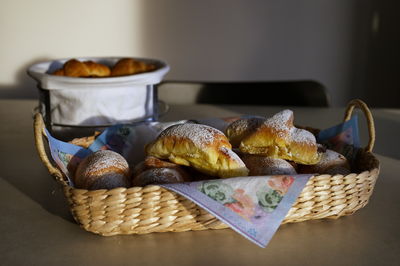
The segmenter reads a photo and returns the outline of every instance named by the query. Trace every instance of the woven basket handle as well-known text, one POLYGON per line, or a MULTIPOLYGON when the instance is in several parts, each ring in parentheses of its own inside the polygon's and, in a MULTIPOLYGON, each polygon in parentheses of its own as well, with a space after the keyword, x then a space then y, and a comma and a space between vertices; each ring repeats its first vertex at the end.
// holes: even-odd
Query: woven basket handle
POLYGON ((375 131, 374 120, 371 112, 367 105, 362 100, 358 99, 352 99, 348 104, 345 112, 344 121, 348 121, 350 119, 354 109, 356 107, 362 110, 365 116, 366 116, 368 129, 369 133, 369 140, 367 146, 365 147, 365 151, 372 152, 374 146, 375 140, 375 131))
POLYGON ((49 159, 45 150, 44 142, 43 141, 43 137, 47 137, 44 128, 44 122, 41 114, 37 112, 34 116, 34 129, 35 145, 38 153, 41 160, 48 170, 53 177, 59 182, 64 185, 67 185, 66 181, 64 180, 62 172, 56 167, 52 165, 52 164, 49 159))

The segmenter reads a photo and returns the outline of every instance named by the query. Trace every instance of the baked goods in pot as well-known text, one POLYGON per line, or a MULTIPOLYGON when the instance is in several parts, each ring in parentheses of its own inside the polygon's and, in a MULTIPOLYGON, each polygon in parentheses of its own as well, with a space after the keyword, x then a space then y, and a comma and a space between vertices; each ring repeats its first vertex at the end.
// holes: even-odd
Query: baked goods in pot
POLYGON ((61 69, 57 70, 52 74, 60 76, 77 77, 104 77, 109 76, 111 72, 108 66, 98 63, 91 61, 87 61, 81 62, 75 59, 71 59, 66 62, 61 69))
POLYGON ((108 150, 100 150, 89 155, 80 162, 75 173, 74 182, 77 188, 92 190, 101 189, 110 189, 118 187, 130 187, 130 179, 129 181, 130 171, 129 166, 126 160, 118 153, 108 150))
POLYGON ((282 159, 256 155, 248 154, 244 154, 240 156, 246 166, 249 170, 249 176, 275 175, 293 175, 298 174, 292 164, 287 161, 282 159))
POLYGON ((351 173, 350 165, 346 157, 332 150, 328 149, 322 154, 321 159, 317 164, 313 165, 299 165, 299 172, 306 174, 310 173, 329 174, 333 175, 338 174, 346 175, 351 173))
POLYGON ((156 140, 146 146, 146 150, 147 154, 162 159, 166 159, 180 165, 190 166, 201 172, 212 176, 216 176, 224 178, 229 177, 244 176, 248 176, 248 170, 237 154, 232 151, 232 147, 227 138, 222 132, 214 128, 205 125, 188 123, 184 124, 174 125, 162 131, 156 140))
POLYGON ((130 58, 123 58, 118 61, 115 65, 110 68, 106 65, 98 63, 91 61, 80 61, 75 59, 71 59, 64 63, 63 67, 53 72, 52 74, 57 76, 80 77, 112 77, 130 75, 151 71, 156 69, 156 65, 147 63, 130 58))
POLYGON ((240 151, 244 153, 254 154, 289 160, 299 163, 308 165, 317 163, 320 159, 320 155, 317 151, 317 143, 314 135, 306 130, 294 127, 293 122, 293 112, 290 110, 283 110, 272 117, 264 121, 261 125, 257 127, 250 133, 245 135, 241 141, 239 147, 240 151))
POLYGON ((125 58, 121 59, 112 67, 111 72, 111 76, 119 76, 130 75, 145 72, 150 71, 155 69, 155 66, 152 64, 148 64, 144 62, 132 59, 133 58, 125 58))

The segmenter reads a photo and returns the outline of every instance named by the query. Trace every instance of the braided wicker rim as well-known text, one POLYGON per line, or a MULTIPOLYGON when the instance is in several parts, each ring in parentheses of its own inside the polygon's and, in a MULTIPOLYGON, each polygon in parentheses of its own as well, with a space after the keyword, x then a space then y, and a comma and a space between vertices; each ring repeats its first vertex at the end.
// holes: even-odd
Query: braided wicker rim
MULTIPOLYGON (((228 228, 225 224, 191 201, 174 192, 169 191, 157 185, 149 185, 144 187, 117 188, 110 190, 91 190, 77 189, 69 186, 61 171, 50 162, 44 146, 43 137, 46 136, 43 119, 39 113, 34 116, 34 130, 36 147, 40 158, 50 173, 63 187, 64 193, 69 203, 70 210, 78 224, 87 231, 106 236, 122 234, 142 234, 154 232, 200 230, 228 228)), ((367 147, 363 149, 359 156, 357 163, 360 173, 353 173, 345 176, 341 175, 316 175, 311 178, 282 223, 291 223, 314 219, 331 218, 335 219, 353 213, 367 204, 372 192, 379 173, 379 162, 372 153, 375 140, 375 129, 372 115, 366 104, 360 100, 356 99, 349 102, 345 114, 345 121, 349 119, 355 107, 360 108, 366 115, 370 137, 367 147)), ((84 139, 79 139, 80 143, 92 141, 91 137, 84 139)))

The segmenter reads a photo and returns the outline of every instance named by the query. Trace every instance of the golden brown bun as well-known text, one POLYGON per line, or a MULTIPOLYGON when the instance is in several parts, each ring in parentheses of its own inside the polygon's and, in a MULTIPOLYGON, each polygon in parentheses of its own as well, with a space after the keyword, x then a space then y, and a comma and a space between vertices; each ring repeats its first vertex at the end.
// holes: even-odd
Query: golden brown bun
POLYGON ((249 170, 249 176, 277 175, 293 175, 298 174, 292 164, 282 159, 274 158, 263 156, 247 154, 244 154, 240 156, 246 166, 249 170))
POLYGON ((111 71, 109 67, 105 65, 91 61, 85 61, 84 63, 87 68, 88 68, 89 72, 89 76, 96 77, 105 77, 110 76, 111 71))
POLYGON ((108 66, 90 61, 81 62, 75 59, 70 59, 72 60, 69 60, 64 64, 62 69, 57 70, 52 74, 55 75, 73 77, 103 77, 110 76, 110 72, 111 72, 108 66))
POLYGON ((166 159, 177 164, 188 166, 192 167, 203 173, 213 176, 223 177, 248 176, 248 170, 238 155, 231 150, 232 147, 227 138, 222 132, 214 128, 204 125, 187 123, 185 124, 174 125, 166 129, 158 136, 156 140, 146 146, 146 150, 147 154, 162 159, 166 159))
POLYGON ((346 175, 351 173, 350 166, 348 160, 342 155, 332 150, 327 149, 322 155, 320 160, 317 164, 313 165, 299 165, 299 172, 306 174, 310 173, 329 174, 342 174, 346 175))
POLYGON ((119 76, 130 75, 145 72, 150 71, 155 69, 155 66, 151 64, 147 64, 141 61, 138 61, 131 58, 125 58, 118 61, 111 70, 111 76, 119 76))
POLYGON ((173 163, 163 161, 157 158, 149 155, 146 159, 135 167, 134 172, 132 179, 132 186, 145 186, 151 184, 177 183, 190 181, 190 175, 183 167, 173 163))
POLYGON ((276 114, 262 123, 262 124, 249 134, 246 135, 241 141, 239 148, 241 152, 245 153, 261 155, 276 158, 284 159, 293 161, 297 163, 306 164, 315 164, 320 160, 320 156, 317 151, 317 145, 315 137, 313 134, 306 130, 295 128, 293 124, 293 112, 290 110, 285 110, 276 114))
POLYGON ((237 120, 230 124, 229 125, 226 129, 226 134, 229 140, 233 147, 239 147, 241 140, 243 139, 258 128, 267 119, 261 118, 249 118, 247 119, 241 119, 237 120))
POLYGON ((93 153, 81 161, 75 173, 74 183, 77 188, 92 190, 99 189, 110 189, 118 187, 129 187, 130 185, 129 176, 130 172, 128 164, 126 160, 122 156, 115 152, 108 150, 102 150, 93 153))
POLYGON ((64 73, 64 69, 62 68, 60 69, 59 69, 54 72, 53 71, 53 75, 60 76, 64 76, 65 74, 64 73))

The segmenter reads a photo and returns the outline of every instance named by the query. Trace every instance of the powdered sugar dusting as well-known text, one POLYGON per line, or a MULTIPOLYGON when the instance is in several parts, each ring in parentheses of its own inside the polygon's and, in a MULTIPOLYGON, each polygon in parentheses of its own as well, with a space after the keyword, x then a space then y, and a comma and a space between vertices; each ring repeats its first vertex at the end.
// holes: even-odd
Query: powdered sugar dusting
POLYGON ((334 161, 341 161, 345 163, 347 160, 344 156, 332 150, 328 149, 322 154, 322 156, 320 162, 317 164, 323 166, 331 163, 334 161))
POLYGON ((316 139, 314 135, 310 132, 306 130, 296 128, 292 128, 291 131, 292 140, 296 142, 298 142, 310 144, 316 144, 316 139))
POLYGON ((192 124, 186 123, 188 124, 181 124, 172 126, 168 128, 161 133, 159 137, 171 137, 186 138, 192 141, 196 146, 201 147, 205 147, 216 140, 216 136, 221 136, 221 135, 225 137, 222 132, 212 127, 200 124, 192 124))
POLYGON ((255 129, 265 121, 265 119, 261 118, 251 118, 247 119, 240 119, 234 122, 229 126, 227 130, 232 130, 236 133, 235 134, 239 135, 249 130, 255 129))
POLYGON ((268 119, 267 120, 264 124, 267 126, 272 128, 278 131, 288 131, 293 124, 293 111, 286 109, 276 114, 272 117, 268 119))
POLYGON ((276 114, 265 122, 265 125, 274 129, 278 131, 277 133, 280 137, 284 137, 285 132, 290 132, 290 134, 292 141, 300 143, 315 144, 316 142, 315 136, 310 132, 306 130, 302 129, 295 128, 293 125, 293 111, 286 109, 276 114))
POLYGON ((94 173, 103 169, 110 168, 108 167, 113 167, 127 171, 129 168, 127 161, 119 154, 113 151, 109 150, 102 150, 94 153, 85 158, 85 161, 80 164, 85 163, 85 168, 83 172, 85 176, 90 173, 94 173))

